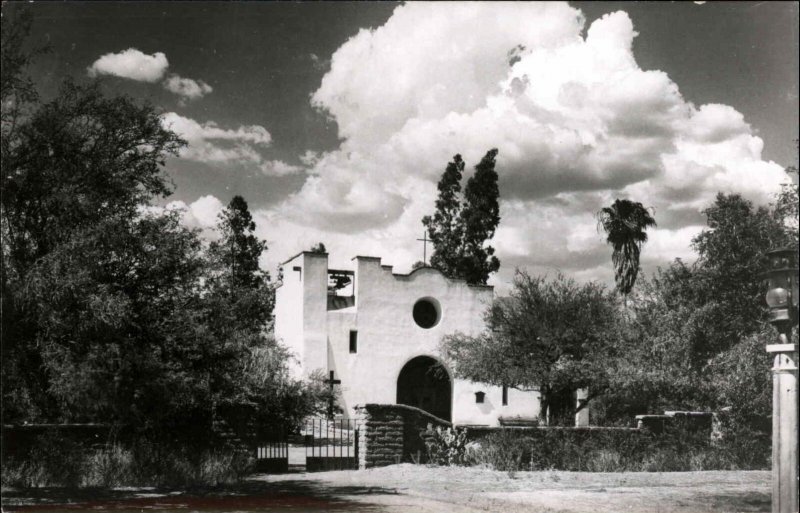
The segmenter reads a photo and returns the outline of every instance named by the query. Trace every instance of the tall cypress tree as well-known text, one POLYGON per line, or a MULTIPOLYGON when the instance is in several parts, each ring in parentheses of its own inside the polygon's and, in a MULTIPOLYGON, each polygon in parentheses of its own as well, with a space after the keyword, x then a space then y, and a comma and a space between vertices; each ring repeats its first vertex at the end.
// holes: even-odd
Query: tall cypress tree
POLYGON ((491 149, 482 159, 475 169, 475 173, 467 182, 464 195, 465 203, 460 216, 461 224, 464 228, 464 256, 461 260, 460 275, 470 283, 477 284, 485 284, 490 274, 498 270, 500 265, 499 259, 494 254, 494 248, 485 243, 492 239, 500 220, 499 211, 499 201, 498 175, 495 169, 497 149, 491 149))
POLYGON ((256 226, 249 211, 247 202, 239 195, 233 197, 227 208, 220 215, 220 220, 218 227, 222 235, 221 240, 211 243, 211 252, 219 261, 223 275, 229 287, 233 289, 244 287, 251 288, 256 288, 270 279, 268 273, 261 271, 259 265, 259 257, 267 248, 266 242, 257 238, 254 233, 256 226))
POLYGON ((498 199, 499 195, 498 175, 495 169, 497 149, 491 149, 476 167, 474 175, 469 179, 462 195, 460 183, 465 165, 460 155, 456 155, 448 165, 438 185, 439 193, 436 203, 436 213, 432 216, 425 216, 422 220, 435 247, 430 264, 450 277, 465 279, 469 284, 486 284, 490 274, 499 268, 500 262, 494 254, 494 248, 486 244, 493 237, 500 220, 498 199))
POLYGON ((447 166, 438 184, 439 195, 436 201, 436 211, 433 217, 425 216, 422 221, 434 246, 434 251, 431 257, 431 265, 449 276, 458 276, 458 264, 463 248, 462 242, 464 229, 460 221, 461 203, 460 197, 461 189, 461 181, 465 164, 460 154, 456 154, 447 166))
POLYGON ((274 300, 268 273, 260 269, 259 260, 262 253, 267 250, 266 241, 259 239, 255 234, 255 224, 249 211, 247 203, 242 197, 236 195, 220 215, 218 226, 221 236, 220 240, 211 243, 209 250, 213 266, 216 270, 211 288, 220 302, 219 309, 227 312, 228 320, 222 322, 220 328, 224 330, 247 329, 257 331, 262 330, 271 319, 274 300))

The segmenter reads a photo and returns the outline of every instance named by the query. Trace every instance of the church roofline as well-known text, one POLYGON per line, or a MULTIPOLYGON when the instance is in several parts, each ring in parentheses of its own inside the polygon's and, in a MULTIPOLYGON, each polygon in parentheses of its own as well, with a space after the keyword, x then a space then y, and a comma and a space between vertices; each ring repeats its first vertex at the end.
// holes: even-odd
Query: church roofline
POLYGON ((308 254, 312 255, 323 256, 327 257, 328 253, 327 252, 323 253, 306 250, 302 251, 301 251, 284 261, 279 264, 281 266, 293 260, 302 255, 308 254))
MULTIPOLYGON (((467 283, 465 279, 461 278, 453 278, 446 275, 440 270, 428 265, 417 268, 406 274, 392 272, 393 266, 381 264, 382 269, 391 273, 393 277, 402 278, 409 278, 418 271, 429 269, 438 273, 444 278, 452 282, 461 282, 472 288, 487 289, 493 290, 495 286, 489 285, 471 284, 467 283)), ((298 253, 278 265, 282 266, 302 255, 308 254, 318 256, 323 256, 328 257, 328 252, 324 253, 314 252, 306 250, 298 253)), ((351 258, 351 261, 359 259, 376 261, 380 264, 382 258, 380 257, 361 255, 357 255, 351 258)))
MULTIPOLYGON (((392 272, 393 266, 381 264, 382 269, 391 272, 393 277, 402 278, 409 278, 418 271, 425 269, 430 269, 438 273, 447 280, 454 282, 460 282, 464 283, 469 287, 474 288, 489 289, 493 290, 495 288, 491 285, 487 285, 471 284, 467 283, 465 279, 459 278, 453 278, 446 275, 441 271, 431 266, 426 265, 413 270, 406 274, 396 273, 392 272)), ((376 260, 380 263, 383 259, 380 257, 358 255, 350 259, 352 260, 350 261, 358 259, 371 260, 376 260)))
POLYGON ((448 280, 454 282, 460 282, 465 283, 468 287, 477 288, 491 289, 495 288, 491 285, 469 284, 465 279, 461 278, 453 278, 446 275, 443 272, 436 268, 431 266, 425 265, 426 266, 419 267, 406 274, 392 273, 394 277, 401 277, 406 278, 410 277, 415 273, 419 271, 429 269, 434 271, 438 273, 443 277, 448 280))

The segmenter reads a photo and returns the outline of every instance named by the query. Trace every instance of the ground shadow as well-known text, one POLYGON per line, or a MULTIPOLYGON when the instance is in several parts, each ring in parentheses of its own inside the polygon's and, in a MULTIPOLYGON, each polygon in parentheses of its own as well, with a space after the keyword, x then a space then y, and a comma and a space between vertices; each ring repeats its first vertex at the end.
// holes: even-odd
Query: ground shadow
POLYGON ((771 510, 771 496, 769 493, 757 492, 732 492, 724 494, 703 495, 700 500, 709 505, 714 511, 728 511, 740 513, 769 513, 771 510))
POLYGON ((212 512, 235 511, 269 512, 308 511, 355 511, 360 512, 381 511, 381 505, 370 503, 368 499, 353 501, 352 497, 367 497, 373 495, 397 495, 395 489, 370 486, 336 486, 312 480, 300 480, 262 481, 250 480, 235 484, 213 487, 173 488, 88 489, 47 488, 3 491, 3 511, 31 512, 97 510, 112 510, 116 512, 139 511, 153 512, 183 510, 212 512))

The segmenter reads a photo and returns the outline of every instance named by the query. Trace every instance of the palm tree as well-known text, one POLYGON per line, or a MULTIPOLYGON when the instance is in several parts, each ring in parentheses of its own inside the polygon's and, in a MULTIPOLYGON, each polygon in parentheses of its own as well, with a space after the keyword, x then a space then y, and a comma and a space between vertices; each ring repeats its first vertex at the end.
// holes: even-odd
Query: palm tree
POLYGON ((642 244, 648 240, 645 230, 649 227, 656 226, 656 222, 650 214, 649 210, 640 203, 627 200, 616 199, 612 205, 604 208, 598 212, 598 229, 602 228, 607 235, 606 241, 613 247, 612 260, 615 271, 615 280, 618 291, 622 294, 627 296, 634 286, 639 270, 639 258, 642 244))

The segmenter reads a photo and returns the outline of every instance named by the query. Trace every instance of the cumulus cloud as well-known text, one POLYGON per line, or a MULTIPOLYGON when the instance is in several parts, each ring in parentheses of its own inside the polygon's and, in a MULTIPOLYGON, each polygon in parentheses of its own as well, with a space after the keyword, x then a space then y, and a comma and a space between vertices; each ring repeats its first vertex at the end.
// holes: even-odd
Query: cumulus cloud
POLYGON ((196 100, 212 92, 213 88, 202 80, 195 80, 181 77, 175 74, 171 74, 163 83, 163 87, 167 90, 178 95, 185 100, 196 100))
MULTIPOLYGON (((166 74, 169 64, 165 54, 161 52, 157 52, 151 55, 146 54, 135 48, 131 48, 117 53, 110 53, 100 56, 87 70, 87 75, 93 78, 102 75, 110 75, 137 81, 153 83, 160 81, 166 74)), ((196 80, 182 77, 176 74, 171 74, 161 83, 165 89, 181 97, 181 102, 199 99, 213 91, 212 87, 202 80, 196 80)))
POLYGON ((168 67, 168 62, 164 53, 158 52, 151 55, 146 54, 134 48, 130 48, 118 53, 111 53, 105 54, 98 58, 87 70, 89 77, 95 77, 102 75, 110 75, 133 80, 153 83, 158 81, 162 78, 168 67))
POLYGON ((225 207, 221 201, 213 195, 205 195, 188 204, 181 200, 172 201, 162 206, 155 205, 145 206, 139 206, 139 212, 143 215, 158 215, 168 212, 177 212, 180 216, 180 220, 186 227, 200 229, 204 236, 208 239, 214 239, 218 237, 218 233, 214 229, 219 221, 218 217, 225 207))
POLYGON ((177 209, 183 211, 183 221, 187 226, 205 229, 215 228, 219 220, 218 217, 225 207, 219 199, 212 195, 207 195, 199 198, 188 205, 181 201, 177 201, 171 202, 167 205, 167 209, 177 209))
POLYGON ((694 105, 664 71, 640 69, 632 50, 636 32, 626 12, 614 12, 594 21, 582 36, 586 23, 581 11, 561 3, 480 3, 459 4, 411 3, 399 6, 383 27, 358 32, 332 55, 330 68, 311 98, 312 104, 336 121, 342 142, 334 152, 304 154, 309 175, 302 187, 283 204, 260 215, 271 222, 271 236, 295 241, 301 229, 335 251, 339 239, 348 258, 355 252, 391 257, 391 263, 406 267, 422 256, 414 241, 421 232, 420 218, 433 210, 437 180, 451 156, 460 152, 471 168, 489 148, 498 147, 502 220, 494 242, 503 264, 500 280, 507 280, 516 264, 537 270, 561 268, 579 277, 608 279, 611 275, 610 252, 596 226, 595 212, 618 197, 635 199, 655 209, 658 225, 642 255, 647 265, 691 256, 689 241, 704 225, 700 210, 712 202, 718 191, 737 192, 758 203, 766 203, 787 178, 780 165, 762 159, 763 142, 734 107, 718 104, 694 105))
POLYGON ((217 123, 210 121, 202 123, 173 112, 162 115, 162 123, 187 141, 189 145, 182 149, 180 156, 185 159, 223 167, 230 169, 235 167, 250 170, 254 169, 267 176, 282 176, 300 172, 303 168, 278 160, 269 160, 262 155, 263 150, 271 146, 272 138, 267 129, 259 125, 244 125, 233 129, 220 127, 217 123))

